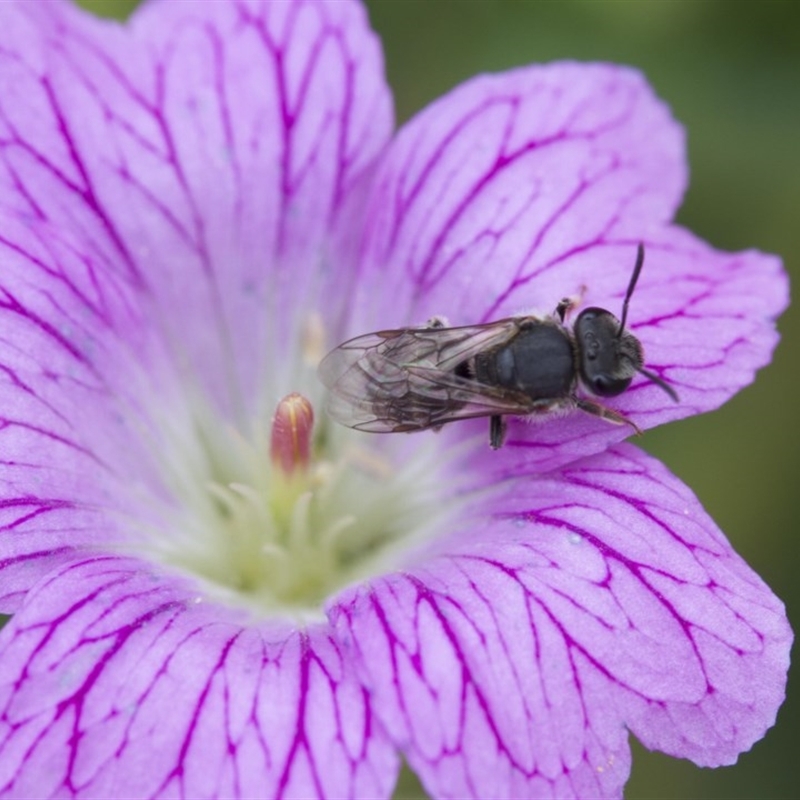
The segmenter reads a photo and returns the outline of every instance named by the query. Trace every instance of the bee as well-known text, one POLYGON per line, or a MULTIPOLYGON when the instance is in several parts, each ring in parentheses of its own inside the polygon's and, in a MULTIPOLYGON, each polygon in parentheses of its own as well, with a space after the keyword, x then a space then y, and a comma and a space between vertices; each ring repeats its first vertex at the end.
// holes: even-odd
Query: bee
POLYGON ((505 439, 507 416, 534 416, 575 409, 617 424, 628 424, 639 434, 640 430, 629 418, 595 400, 577 395, 579 385, 597 398, 615 397, 627 390, 637 372, 662 389, 677 403, 678 395, 665 381, 645 368, 642 343, 625 327, 629 303, 644 264, 644 247, 640 242, 633 272, 623 301, 621 320, 603 308, 593 307, 580 311, 571 330, 565 323, 566 314, 578 304, 571 298, 562 299, 551 316, 516 316, 478 325, 449 327, 437 317, 424 326, 374 332, 343 342, 322 360, 317 371, 330 393, 326 410, 334 420, 357 430, 378 433, 436 430, 453 421, 479 417, 490 418, 489 446, 500 449, 505 439))

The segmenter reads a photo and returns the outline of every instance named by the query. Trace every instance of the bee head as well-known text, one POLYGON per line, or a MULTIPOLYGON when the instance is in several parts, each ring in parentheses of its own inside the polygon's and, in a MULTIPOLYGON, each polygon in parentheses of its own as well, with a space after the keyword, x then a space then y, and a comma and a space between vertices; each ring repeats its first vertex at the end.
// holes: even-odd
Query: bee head
POLYGON ((609 397, 621 394, 628 388, 635 374, 643 368, 643 352, 639 340, 631 333, 623 329, 616 317, 607 310, 593 307, 580 312, 574 328, 579 350, 579 372, 582 381, 593 394, 603 397, 609 397))
POLYGON ((584 309, 577 318, 574 329, 579 351, 579 373, 582 381, 596 396, 607 397, 619 395, 627 389, 636 373, 640 373, 661 388, 677 403, 678 397, 675 391, 659 377, 644 368, 643 349, 638 339, 625 328, 629 303, 639 277, 644 261, 644 246, 640 243, 637 250, 637 259, 623 303, 622 316, 619 321, 610 311, 595 307, 584 309))

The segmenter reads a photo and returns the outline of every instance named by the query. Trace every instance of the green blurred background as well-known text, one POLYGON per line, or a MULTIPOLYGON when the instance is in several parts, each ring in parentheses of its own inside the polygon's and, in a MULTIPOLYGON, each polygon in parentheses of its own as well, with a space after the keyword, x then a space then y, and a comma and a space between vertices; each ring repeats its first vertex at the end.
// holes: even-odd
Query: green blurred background
MULTIPOLYGON (((555 59, 604 60, 639 66, 687 129, 692 178, 679 221, 722 250, 753 248, 781 254, 790 273, 798 280, 800 245, 800 3, 777 0, 486 0, 366 0, 372 23, 382 39, 400 123, 456 84, 477 73, 555 59)), ((779 321, 783 338, 772 365, 759 374, 757 382, 717 412, 652 431, 639 441, 692 487, 735 546, 787 604, 790 618, 800 621, 800 583, 795 579, 800 529, 800 440, 797 408, 800 331, 793 308, 779 321)), ((800 704, 795 680, 774 729, 733 767, 712 771, 646 751, 634 743, 634 771, 626 791, 626 798, 792 798, 800 795, 800 704)), ((122 17, 137 4, 128 0, 86 0, 81 4, 101 14, 122 17)), ((412 775, 404 774, 397 796, 414 797, 420 793, 412 775)))

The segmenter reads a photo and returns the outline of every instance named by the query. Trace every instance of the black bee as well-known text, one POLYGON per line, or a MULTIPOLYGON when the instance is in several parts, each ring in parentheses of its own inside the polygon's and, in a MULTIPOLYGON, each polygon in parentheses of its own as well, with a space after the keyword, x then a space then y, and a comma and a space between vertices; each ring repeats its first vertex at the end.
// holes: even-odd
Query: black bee
POLYGON ((436 318, 423 327, 380 331, 353 338, 331 351, 319 365, 320 379, 331 390, 327 410, 336 421, 358 430, 378 433, 418 431, 437 428, 456 420, 486 416, 490 418, 490 446, 497 450, 505 438, 505 416, 541 415, 557 410, 575 408, 618 424, 629 424, 638 434, 639 430, 631 420, 598 402, 576 395, 579 382, 597 397, 612 397, 624 392, 639 372, 678 402, 676 391, 644 367, 643 349, 638 339, 625 329, 628 307, 644 262, 644 247, 639 243, 634 269, 623 303, 621 321, 604 308, 591 307, 580 312, 571 331, 564 323, 566 314, 576 303, 564 298, 550 317, 518 316, 473 326, 449 327, 436 318))

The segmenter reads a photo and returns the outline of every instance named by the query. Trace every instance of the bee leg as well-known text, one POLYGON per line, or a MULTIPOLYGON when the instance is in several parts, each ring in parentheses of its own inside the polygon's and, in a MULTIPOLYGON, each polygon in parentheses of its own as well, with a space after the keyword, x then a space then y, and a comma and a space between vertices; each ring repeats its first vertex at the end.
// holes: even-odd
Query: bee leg
POLYGON ((636 435, 642 435, 641 429, 631 420, 622 414, 611 409, 605 407, 598 403, 584 399, 576 398, 575 403, 576 407, 588 414, 602 418, 616 424, 626 424, 632 427, 636 435))
POLYGON ((443 328, 448 327, 448 322, 446 318, 442 316, 435 316, 428 320, 423 329, 439 329, 443 328))
POLYGON ((499 415, 492 415, 490 418, 490 433, 489 442, 492 449, 497 450, 502 446, 505 439, 507 427, 506 423, 503 417, 499 415))
POLYGON ((582 303, 584 295, 586 291, 586 286, 582 284, 578 294, 563 298, 556 307, 555 314, 563 324, 567 314, 576 308, 582 303))

